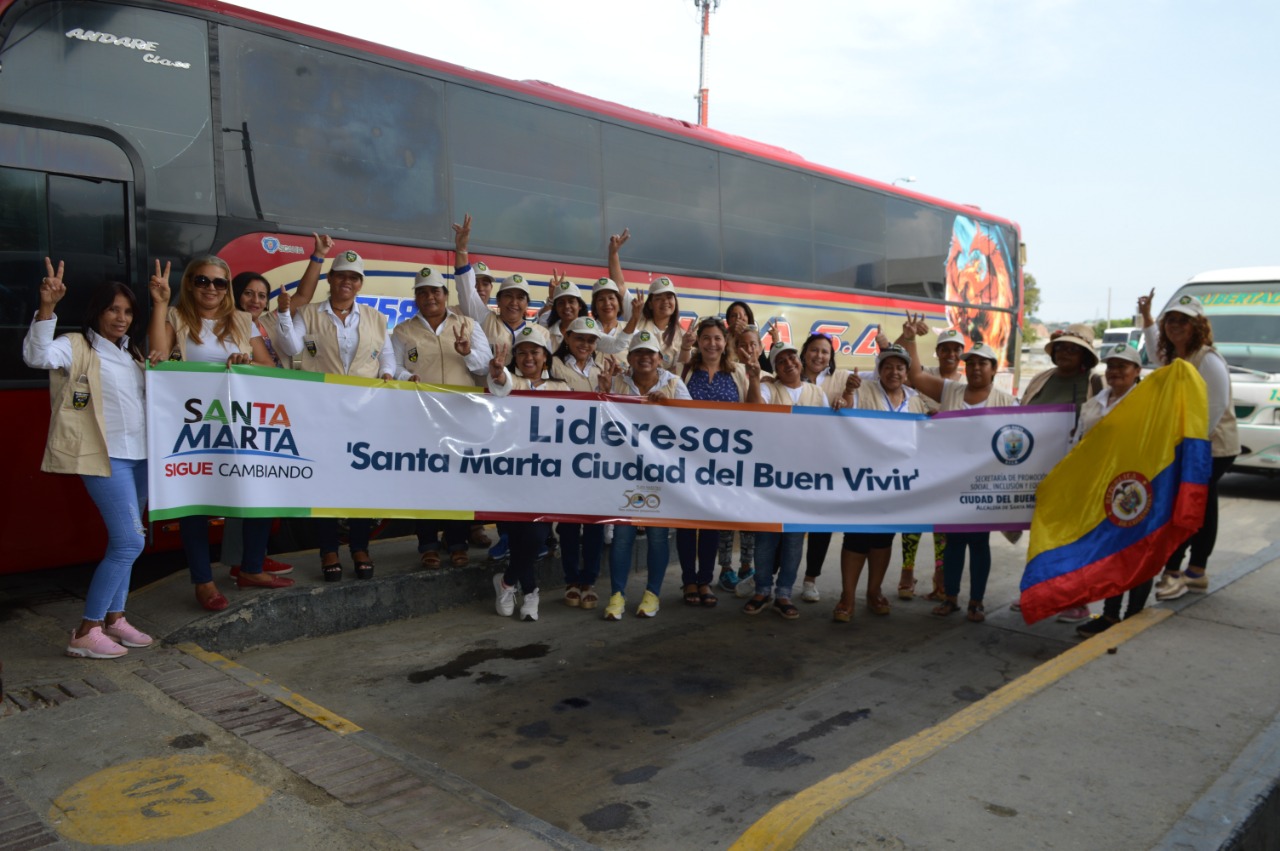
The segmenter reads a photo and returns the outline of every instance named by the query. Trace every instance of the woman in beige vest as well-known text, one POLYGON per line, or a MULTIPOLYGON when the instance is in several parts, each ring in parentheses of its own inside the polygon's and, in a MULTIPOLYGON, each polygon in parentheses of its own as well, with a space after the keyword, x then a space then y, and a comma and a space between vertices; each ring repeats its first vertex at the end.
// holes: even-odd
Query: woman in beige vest
POLYGON ((1208 398, 1208 420, 1212 459, 1212 467, 1203 526, 1176 550, 1167 562, 1155 592, 1156 600, 1171 600, 1185 595, 1189 590, 1204 591, 1209 586, 1205 571, 1216 542, 1219 508, 1218 483, 1241 450, 1233 407, 1229 364, 1213 346, 1212 328, 1200 300, 1187 294, 1165 308, 1157 324, 1150 314, 1154 288, 1150 295, 1138 298, 1138 308, 1144 323, 1145 346, 1149 360, 1164 366, 1182 358, 1196 368, 1205 382, 1208 398), (1189 563, 1184 575, 1181 566, 1189 548, 1189 563))
MULTIPOLYGON (((352 249, 338 253, 327 275, 329 298, 313 304, 309 300, 317 284, 325 257, 317 252, 311 258, 293 303, 279 315, 282 347, 289 356, 301 356, 301 370, 376 379, 391 380, 396 372, 395 354, 387 328, 386 317, 371 306, 357 303, 356 299, 364 284, 364 260, 352 249), (297 301, 306 301, 300 309, 297 301)), ((339 581, 343 572, 339 557, 339 521, 334 518, 318 518, 314 522, 319 542, 322 578, 327 582, 339 581)), ((368 518, 350 518, 348 523, 348 542, 356 579, 372 579, 374 568, 368 550, 373 521, 368 518)), ((317 238, 317 246, 324 250, 332 246, 332 240, 317 238)))
POLYGON ((662 368, 672 372, 678 371, 678 365, 686 361, 691 353, 694 340, 692 336, 681 334, 679 321, 680 311, 676 288, 670 278, 663 276, 653 280, 648 289, 648 295, 642 310, 642 320, 638 326, 638 330, 648 330, 661 344, 662 368))
MULTIPOLYGON (((91 294, 81 330, 54 338, 57 319, 54 309, 66 292, 61 261, 56 270, 46 257, 46 274, 39 289, 39 306, 23 344, 23 360, 32 368, 49 370, 51 414, 48 439, 41 470, 51 473, 79 475, 106 524, 107 550, 93 574, 79 627, 73 632, 65 653, 74 657, 108 659, 126 655, 127 649, 151 646, 153 639, 129 624, 124 613, 132 567, 147 541, 143 515, 147 492, 146 436, 142 353, 132 338, 136 304, 131 288, 119 283, 104 284, 91 294)), ((158 302, 152 309, 162 313, 165 303, 158 302)))
MULTIPOLYGON (((177 305, 169 309, 167 314, 155 310, 150 321, 150 336, 153 348, 173 352, 173 358, 196 363, 224 363, 228 366, 237 365, 274 366, 258 330, 247 313, 236 310, 230 286, 231 272, 226 262, 212 255, 194 258, 187 266, 181 279, 177 305)), ((189 515, 179 519, 179 528, 197 602, 207 611, 220 611, 228 606, 228 599, 219 592, 213 580, 208 537, 208 515, 189 515)), ((271 523, 271 518, 245 518, 242 525, 244 542, 241 569, 235 577, 237 587, 282 588, 294 585, 290 578, 265 573, 263 567, 271 523)), ((170 297, 167 269, 162 272, 158 261, 150 285, 153 302, 168 304, 170 297)))
MULTIPOLYGON (((991 407, 1011 407, 1017 405, 1017 399, 995 387, 993 383, 1000 362, 995 352, 984 344, 977 344, 962 356, 965 367, 966 381, 962 382, 939 378, 924 372, 918 361, 915 339, 929 330, 922 318, 908 315, 900 341, 911 357, 910 374, 911 383, 918 391, 940 403, 942 412, 991 407)), ((968 605, 967 620, 977 623, 986 620, 983 600, 991 566, 990 532, 969 532, 965 533, 948 533, 943 556, 944 599, 932 612, 938 616, 947 616, 959 610, 958 597, 967 550, 970 564, 970 599, 968 605)))
MULTIPOLYGON (((735 572, 732 568, 734 530, 721 530, 718 546, 718 560, 721 570, 719 586, 726 591, 735 592, 741 588, 744 594, 751 588, 747 583, 754 575, 755 534, 751 531, 738 531, 739 545, 739 567, 735 572)), ((738 321, 736 329, 733 321, 726 320, 732 343, 738 359, 738 369, 745 374, 751 371, 751 365, 756 365, 755 373, 758 381, 772 380, 772 375, 766 370, 769 362, 763 351, 759 331, 750 312, 750 307, 743 302, 736 302, 730 305, 729 314, 733 316, 735 304, 743 308, 744 318, 752 321, 738 321)))

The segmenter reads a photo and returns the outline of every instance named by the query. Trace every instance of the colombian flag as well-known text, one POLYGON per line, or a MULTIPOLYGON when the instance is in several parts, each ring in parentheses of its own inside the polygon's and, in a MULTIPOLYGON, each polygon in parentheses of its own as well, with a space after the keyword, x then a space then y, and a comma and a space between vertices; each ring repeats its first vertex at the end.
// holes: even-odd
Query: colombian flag
POLYGON ((1156 575, 1174 550, 1202 525, 1211 467, 1206 388, 1197 371, 1181 358, 1143 379, 1040 483, 1030 535, 1028 561, 1021 583, 1021 611, 1026 623, 1033 623, 1072 606, 1082 605, 1123 592, 1156 575))

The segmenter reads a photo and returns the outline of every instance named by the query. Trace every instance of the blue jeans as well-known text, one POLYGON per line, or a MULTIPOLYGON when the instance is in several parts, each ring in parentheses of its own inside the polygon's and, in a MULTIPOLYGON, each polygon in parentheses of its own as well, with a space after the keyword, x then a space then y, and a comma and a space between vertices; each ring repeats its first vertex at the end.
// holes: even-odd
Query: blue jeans
MULTIPOLYGON (((202 584, 213 582, 208 531, 209 515, 193 515, 179 518, 179 529, 192 584, 202 584)), ((242 520, 243 549, 240 567, 244 574, 261 574, 272 523, 272 518, 246 518, 242 520)))
POLYGON ((467 521, 429 519, 415 521, 415 531, 418 541, 418 552, 439 551, 439 536, 443 530, 445 545, 450 553, 468 550, 468 535, 471 524, 467 521))
POLYGON ((772 593, 777 599, 790 599, 804 549, 804 532, 756 532, 756 556, 755 593, 767 597, 772 593), (775 585, 775 568, 777 572, 777 580, 775 585))
POLYGON ((970 566, 970 601, 979 602, 983 601, 992 563, 989 532, 967 533, 947 532, 943 558, 945 593, 951 597, 958 597, 965 564, 966 550, 968 550, 970 566))
POLYGON ((594 585, 600 574, 603 546, 604 526, 596 524, 580 525, 582 524, 558 523, 556 530, 560 538, 561 557, 566 585, 594 585))
POLYGON ((147 497, 147 460, 110 458, 111 475, 107 476, 81 476, 87 491, 97 507, 107 528, 108 538, 107 548, 102 560, 96 568, 86 596, 84 620, 103 621, 107 613, 124 612, 132 566, 145 547, 146 531, 141 514, 147 497))
MULTIPOLYGON (((318 518, 314 521, 318 542, 318 548, 322 557, 328 554, 337 554, 339 550, 339 521, 335 518, 318 518)), ((348 520, 348 540, 350 552, 368 552, 369 542, 374 520, 366 518, 353 518, 348 520)))
POLYGON ((683 585, 708 585, 713 581, 719 543, 720 534, 719 530, 698 530, 681 528, 676 531, 677 550, 681 567, 683 585))
MULTIPOLYGON (((637 526, 620 524, 615 526, 610 555, 610 569, 611 593, 625 593, 630 571, 637 534, 637 526)), ((659 594, 670 559, 669 542, 670 529, 663 527, 646 527, 647 567, 648 575, 645 589, 656 595, 659 594)))

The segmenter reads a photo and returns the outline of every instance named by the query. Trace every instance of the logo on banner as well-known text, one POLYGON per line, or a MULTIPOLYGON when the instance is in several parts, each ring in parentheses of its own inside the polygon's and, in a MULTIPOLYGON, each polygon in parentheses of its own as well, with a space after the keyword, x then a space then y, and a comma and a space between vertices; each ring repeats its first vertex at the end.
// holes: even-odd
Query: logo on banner
POLYGON ((1017 465, 1022 463, 1030 457, 1034 443, 1033 435, 1021 425, 1011 424, 998 429, 992 439, 992 450, 997 459, 1007 465, 1017 465))
POLYGON ((255 478, 312 478, 313 468, 296 463, 311 460, 300 455, 288 411, 283 403, 266 401, 225 399, 188 398, 183 404, 185 414, 167 459, 177 458, 192 459, 165 465, 165 477, 201 475, 222 477, 255 478), (241 463, 235 459, 247 456, 262 460, 252 463, 241 463), (230 460, 214 463, 213 458, 231 456, 230 460), (192 456, 213 456, 204 461, 192 456))
POLYGON ((640 491, 632 489, 625 491, 623 495, 624 501, 620 508, 635 511, 657 511, 661 505, 661 496, 655 492, 640 491))
POLYGON ((1127 528, 1140 523, 1149 513, 1153 498, 1153 491, 1150 481, 1140 473, 1131 471, 1120 474, 1111 481, 1105 493, 1104 506, 1108 519, 1115 525, 1127 528))

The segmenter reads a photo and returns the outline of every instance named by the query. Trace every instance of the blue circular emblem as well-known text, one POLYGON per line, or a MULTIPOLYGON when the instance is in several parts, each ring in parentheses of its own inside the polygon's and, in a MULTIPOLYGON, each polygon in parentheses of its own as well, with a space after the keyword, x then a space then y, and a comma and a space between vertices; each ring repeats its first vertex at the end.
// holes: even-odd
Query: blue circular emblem
POLYGON ((261 241, 262 248, 266 253, 271 254, 277 253, 280 247, 279 239, 274 237, 263 237, 261 241))
POLYGON ((1022 463, 1030 457, 1034 443, 1034 438, 1030 431, 1020 425, 1010 424, 1002 427, 995 432, 992 442, 992 450, 997 459, 1006 465, 1017 465, 1022 463))

